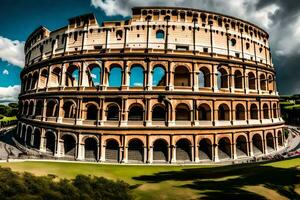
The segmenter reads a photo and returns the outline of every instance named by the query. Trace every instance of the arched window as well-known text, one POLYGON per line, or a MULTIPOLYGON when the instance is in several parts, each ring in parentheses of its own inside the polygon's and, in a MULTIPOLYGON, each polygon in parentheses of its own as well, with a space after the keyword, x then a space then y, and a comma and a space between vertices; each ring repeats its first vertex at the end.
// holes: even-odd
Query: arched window
POLYGON ((190 86, 191 82, 190 84, 190 74, 189 70, 186 67, 182 66, 178 66, 180 67, 176 67, 174 77, 174 85, 177 86, 190 86))
POLYGON ((179 104, 178 106, 177 104, 176 111, 176 121, 189 121, 190 119, 190 111, 189 107, 185 104, 179 104))
POLYGON ((75 87, 79 86, 79 70, 77 66, 73 65, 69 67, 68 68, 66 72, 66 86, 71 87, 75 87))
POLYGON ((199 113, 199 120, 202 121, 210 121, 211 119, 211 110, 209 105, 204 103, 205 104, 201 104, 198 109, 199 113))
POLYGON ((236 107, 236 113, 235 111, 236 115, 236 120, 245 120, 245 109, 243 105, 241 104, 237 104, 236 107))
POLYGON ((122 84, 122 68, 118 65, 112 65, 110 69, 109 78, 109 86, 112 87, 120 87, 122 84))
POLYGON ((27 115, 28 111, 28 106, 29 104, 27 100, 24 104, 23 113, 23 115, 27 115))
POLYGON ((31 73, 28 77, 26 84, 26 91, 28 91, 31 87, 32 77, 31 73))
POLYGON ((277 118, 278 117, 277 112, 277 107, 276 103, 273 103, 273 118, 277 118))
POLYGON ((237 70, 236 72, 235 70, 234 77, 234 82, 235 88, 240 89, 244 88, 243 87, 243 77, 241 72, 237 70))
POLYGON ((34 114, 33 111, 34 106, 34 102, 32 100, 29 105, 29 110, 28 115, 31 116, 34 114))
POLYGON ((87 107, 87 115, 86 119, 89 120, 97 120, 98 116, 98 109, 96 105, 92 104, 88 104, 87 107))
POLYGON ((116 32, 116 36, 117 40, 121 40, 123 36, 123 31, 121 30, 117 30, 116 32))
POLYGON ((43 105, 43 101, 41 100, 37 100, 36 104, 35 115, 37 116, 41 116, 42 114, 43 105))
POLYGON ((48 70, 47 69, 43 69, 40 76, 39 85, 40 88, 45 88, 46 86, 48 74, 48 70))
POLYGON ((71 101, 66 101, 68 102, 64 103, 63 107, 64 113, 64 117, 67 118, 75 118, 76 114, 76 107, 75 103, 71 101))
POLYGON ((38 72, 35 72, 32 78, 31 90, 32 89, 36 89, 37 87, 37 81, 39 77, 38 72))
POLYGON ((260 82, 261 90, 266 90, 266 78, 264 74, 261 74, 260 77, 260 82))
POLYGON ((58 67, 57 67, 53 69, 51 75, 50 74, 49 86, 55 87, 60 85, 61 73, 61 69, 58 67))
POLYGON ((119 107, 115 104, 111 104, 113 105, 109 105, 107 111, 107 120, 112 121, 119 121, 119 107))
POLYGON ((129 113, 128 120, 131 121, 143 121, 143 112, 144 114, 143 107, 140 105, 135 105, 131 107, 129 111, 129 113))
POLYGON ((210 87, 210 72, 206 67, 202 67, 199 72, 198 81, 199 84, 199 88, 210 87))
POLYGON ((273 77, 274 76, 270 75, 268 77, 268 88, 271 93, 274 89, 274 84, 273 77))
POLYGON ((227 121, 229 120, 229 107, 225 104, 221 104, 218 109, 218 120, 227 121))
POLYGON ((166 111, 164 107, 157 105, 159 106, 155 106, 153 109, 152 114, 152 120, 155 121, 165 121, 166 111))
POLYGON ((87 73, 89 81, 89 86, 92 87, 97 86, 101 84, 101 70, 100 66, 96 64, 91 64, 93 65, 89 65, 87 69, 87 73))
POLYGON ((256 104, 251 104, 250 109, 250 118, 253 119, 258 119, 258 109, 256 104))
POLYGON ((163 30, 158 30, 156 33, 156 38, 159 39, 164 39, 165 36, 163 35, 165 35, 163 30))
POLYGON ((46 117, 56 117, 57 115, 57 106, 56 101, 49 101, 47 102, 46 117))
POLYGON ((166 84, 166 74, 165 70, 162 66, 158 65, 154 67, 153 71, 152 80, 153 80, 152 83, 153 86, 165 86, 166 84))
POLYGON ((224 88, 228 88, 228 74, 226 70, 222 68, 220 68, 217 73, 217 81, 218 87, 219 89, 224 88))
POLYGON ((255 90, 256 88, 256 82, 255 75, 251 72, 249 72, 248 75, 248 79, 249 89, 251 90, 255 90))
POLYGON ((144 85, 144 68, 140 65, 134 65, 131 67, 130 74, 130 87, 143 87, 144 85))
POLYGON ((268 104, 265 103, 263 106, 263 113, 264 119, 269 119, 269 109, 268 104))

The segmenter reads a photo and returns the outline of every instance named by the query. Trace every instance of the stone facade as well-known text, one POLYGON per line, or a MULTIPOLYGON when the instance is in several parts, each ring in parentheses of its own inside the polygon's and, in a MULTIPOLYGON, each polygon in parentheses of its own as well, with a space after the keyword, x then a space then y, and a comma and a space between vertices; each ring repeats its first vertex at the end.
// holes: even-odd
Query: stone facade
POLYGON ((284 123, 280 115, 278 94, 276 88, 275 71, 272 62, 267 33, 255 25, 236 18, 206 11, 181 8, 148 7, 144 8, 133 8, 133 15, 131 19, 124 21, 104 22, 100 27, 92 13, 70 19, 68 26, 51 32, 44 27, 40 27, 31 34, 25 44, 26 65, 21 74, 22 90, 19 98, 21 107, 19 115, 18 139, 29 147, 34 148, 57 157, 70 158, 80 160, 97 160, 105 162, 141 162, 148 163, 217 162, 221 160, 232 160, 267 154, 284 148, 285 140, 282 130, 284 123))

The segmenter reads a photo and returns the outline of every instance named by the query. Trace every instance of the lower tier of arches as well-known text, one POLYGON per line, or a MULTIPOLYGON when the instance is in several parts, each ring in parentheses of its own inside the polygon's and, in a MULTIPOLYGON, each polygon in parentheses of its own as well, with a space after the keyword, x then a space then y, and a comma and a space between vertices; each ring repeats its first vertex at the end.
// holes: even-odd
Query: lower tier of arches
POLYGON ((215 132, 199 133, 196 134, 186 133, 181 129, 182 134, 172 133, 151 134, 142 132, 134 134, 123 132, 109 134, 107 133, 90 133, 80 132, 80 130, 69 131, 52 127, 41 127, 19 122, 16 138, 21 144, 47 154, 60 158, 81 160, 122 163, 185 163, 212 162, 227 161, 265 155, 278 151, 284 148, 286 143, 286 139, 283 133, 283 126, 263 127, 258 129, 241 131, 242 130, 223 130, 215 132))

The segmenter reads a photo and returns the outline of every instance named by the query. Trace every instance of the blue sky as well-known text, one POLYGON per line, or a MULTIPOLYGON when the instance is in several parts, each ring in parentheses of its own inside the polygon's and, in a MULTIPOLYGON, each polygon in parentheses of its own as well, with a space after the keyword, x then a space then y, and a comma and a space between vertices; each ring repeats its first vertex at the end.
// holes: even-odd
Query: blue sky
POLYGON ((16 101, 20 84, 19 75, 22 69, 24 60, 23 55, 23 50, 24 42, 30 33, 39 26, 42 25, 51 30, 67 25, 69 18, 91 12, 95 14, 99 23, 106 20, 113 20, 131 17, 131 8, 135 6, 174 6, 195 8, 213 11, 235 16, 254 23, 260 26, 269 32, 273 59, 277 73, 277 81, 280 94, 289 94, 300 93, 300 72, 299 68, 300 58, 300 1, 294 0, 191 0, 90 0, 0 0, 0 102, 16 101))

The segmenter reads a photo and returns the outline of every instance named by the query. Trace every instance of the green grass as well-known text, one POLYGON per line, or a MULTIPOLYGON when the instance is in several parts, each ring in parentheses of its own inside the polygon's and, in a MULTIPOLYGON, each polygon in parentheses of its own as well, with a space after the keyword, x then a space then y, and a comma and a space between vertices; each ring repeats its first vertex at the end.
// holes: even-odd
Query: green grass
POLYGON ((73 178, 78 174, 101 176, 115 180, 120 179, 125 181, 132 185, 134 195, 139 199, 197 199, 201 198, 208 199, 218 198, 229 199, 300 199, 300 158, 287 160, 278 162, 229 166, 143 166, 121 165, 90 164, 80 163, 36 162, 31 161, 8 163, 0 163, 4 167, 9 167, 16 171, 22 172, 27 171, 39 175, 53 174, 63 178, 73 178))
POLYGON ((16 120, 17 119, 16 116, 8 117, 4 116, 4 118, 0 119, 0 123, 1 121, 5 121, 8 122, 6 121, 16 120))

